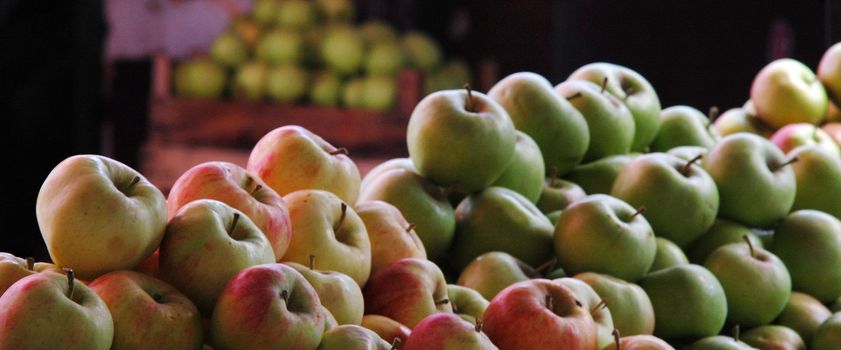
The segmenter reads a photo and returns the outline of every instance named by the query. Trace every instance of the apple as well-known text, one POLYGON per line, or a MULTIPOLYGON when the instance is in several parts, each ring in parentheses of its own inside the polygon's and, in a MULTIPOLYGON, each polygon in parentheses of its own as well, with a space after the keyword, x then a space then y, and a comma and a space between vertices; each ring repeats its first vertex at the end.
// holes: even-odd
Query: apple
POLYGON ((347 25, 336 25, 327 29, 321 42, 320 51, 321 57, 328 68, 338 74, 344 76, 357 72, 361 67, 365 56, 363 39, 357 30, 347 25))
POLYGON ((693 343, 684 349, 688 350, 756 350, 756 349, 738 339, 734 339, 733 337, 719 335, 717 336, 709 336, 701 339, 693 343))
MULTIPOLYGON (((683 105, 679 105, 663 109, 660 116, 661 122, 660 128, 650 145, 652 151, 665 152, 673 148, 680 146, 700 146, 706 148, 711 148, 717 140, 718 136, 716 131, 711 126, 711 119, 693 107, 683 105)), ((714 117, 712 111, 710 116, 714 117)))
POLYGON ((634 159, 640 154, 623 154, 605 157, 595 161, 577 166, 570 173, 565 176, 565 179, 578 185, 588 194, 609 194, 612 188, 614 182, 619 173, 634 159))
POLYGON ((335 321, 328 310, 322 306, 316 292, 303 276, 292 268, 283 264, 271 263, 247 268, 236 274, 227 285, 221 294, 210 321, 210 330, 213 346, 217 348, 235 349, 276 348, 295 350, 316 349, 323 336, 335 321))
POLYGON ((429 261, 415 258, 407 258, 396 261, 375 273, 364 287, 363 292, 365 303, 365 313, 382 315, 390 318, 413 329, 422 319, 429 315, 440 312, 452 313, 452 309, 448 296, 447 285, 442 272, 435 264, 429 261))
POLYGON ((835 144, 841 145, 841 122, 837 121, 834 121, 823 124, 820 128, 833 139, 837 143, 835 144))
POLYGON ((543 157, 538 146, 531 137, 520 131, 516 131, 516 139, 514 155, 502 174, 490 185, 494 186, 508 188, 520 194, 531 202, 536 203, 541 194, 543 187, 545 168, 543 157))
POLYGON ((506 111, 498 104, 487 96, 478 92, 472 92, 469 87, 463 90, 446 90, 433 93, 423 98, 414 109, 410 118, 407 129, 407 142, 409 155, 419 173, 438 185, 445 186, 453 186, 465 193, 471 193, 484 189, 501 175, 514 155, 515 151, 516 135, 514 126, 506 111))
POLYGON ((777 350, 791 349, 794 350, 805 350, 806 346, 799 334, 790 328, 784 326, 774 325, 765 325, 759 327, 753 328, 741 334, 740 339, 749 345, 760 349, 777 350))
POLYGON ((645 207, 646 211, 643 215, 657 235, 667 238, 679 246, 684 247, 704 233, 712 226, 719 208, 719 194, 714 180, 703 168, 696 164, 700 157, 687 161, 661 153, 650 153, 636 158, 621 171, 614 182, 611 195, 626 202, 636 208, 645 207))
POLYGON ((391 75, 371 75, 365 79, 363 87, 363 100, 362 105, 369 110, 383 112, 391 110, 395 105, 397 98, 397 82, 395 77, 391 75))
POLYGON ((175 67, 174 78, 175 91, 179 95, 191 98, 202 99, 211 99, 221 96, 227 83, 227 77, 224 69, 209 58, 205 57, 201 57, 182 62, 175 67))
POLYGON ((341 98, 342 105, 349 108, 363 108, 365 105, 364 99, 365 89, 365 78, 349 78, 345 83, 342 89, 341 98))
MULTIPOLYGON (((713 123, 713 129, 722 137, 741 132, 746 132, 770 138, 774 132, 774 129, 766 124, 755 114, 755 110, 740 107, 730 109, 721 114, 713 123)), ((747 101, 752 105, 751 101, 747 101)))
MULTIPOLYGON (((339 325, 358 325, 361 323, 364 311, 364 302, 361 289, 357 283, 349 276, 339 272, 318 270, 296 263, 285 263, 300 273, 311 285, 318 295, 322 305, 333 315, 339 325)), ((310 263, 314 265, 317 257, 313 255, 310 263)))
POLYGON ((310 86, 309 99, 313 104, 321 106, 334 106, 338 105, 342 88, 342 82, 338 75, 327 70, 321 70, 313 74, 310 86))
POLYGON ((52 271, 62 273, 62 269, 55 265, 48 263, 35 262, 34 258, 20 258, 8 253, 0 252, 0 297, 12 285, 19 280, 30 275, 46 271, 52 271))
POLYGON ((665 238, 661 237, 656 237, 657 248, 654 261, 649 271, 652 272, 664 269, 670 267, 685 264, 689 264, 689 260, 679 246, 665 238))
POLYGON ((567 273, 576 274, 589 271, 609 274, 630 281, 638 281, 650 268, 656 255, 656 240, 651 227, 640 211, 621 200, 607 195, 598 194, 589 196, 574 203, 563 211, 555 227, 554 245, 559 264, 567 273))
POLYGON ((477 257, 472 261, 462 270, 456 284, 475 290, 486 299, 491 301, 500 291, 515 283, 538 277, 539 273, 530 266, 515 257, 503 252, 487 252, 477 257))
POLYGON ((841 197, 841 157, 833 154, 818 146, 801 146, 790 152, 789 157, 798 157, 798 162, 791 164, 797 182, 795 199, 792 210, 811 209, 819 210, 841 219, 841 202, 832 199, 841 197))
POLYGON ((508 287, 494 297, 485 313, 483 329, 493 343, 501 350, 562 349, 588 350, 597 348, 598 337, 596 324, 593 320, 588 309, 579 301, 573 291, 564 285, 545 279, 535 279, 517 283, 508 287))
POLYGON ((251 14, 257 24, 264 26, 271 24, 274 21, 276 16, 278 0, 255 0, 251 9, 251 14))
POLYGON ((586 120, 571 103, 556 94, 548 80, 537 74, 529 72, 520 72, 509 75, 495 84, 488 92, 488 96, 495 100, 506 110, 517 129, 529 135, 539 147, 547 171, 553 167, 557 175, 565 175, 581 162, 590 142, 590 135, 586 120))
POLYGON ((583 189, 578 185, 572 182, 557 178, 551 175, 545 179, 541 193, 536 204, 537 208, 546 214, 557 212, 566 208, 572 203, 587 196, 583 189))
POLYGON ((503 187, 490 187, 482 191, 474 194, 462 201, 456 209, 456 233, 448 255, 449 261, 454 268, 460 271, 474 259, 485 252, 500 251, 510 254, 530 265, 536 266, 552 258, 553 227, 546 217, 529 200, 518 193, 503 187))
POLYGON ((403 157, 399 157, 390 159, 378 164, 369 170, 362 179, 360 185, 360 193, 365 192, 371 185, 371 184, 376 182, 380 175, 381 175, 392 169, 404 169, 417 172, 410 158, 403 157))
POLYGON ((634 118, 631 111, 616 97, 594 83, 583 80, 569 80, 556 86, 555 91, 559 96, 567 100, 579 111, 586 121, 589 132, 589 143, 583 159, 584 162, 591 162, 608 156, 627 153, 631 151, 634 140, 634 118))
POLYGON ((415 225, 408 222, 397 208, 389 203, 377 200, 373 200, 358 203, 355 210, 365 225, 371 246, 371 274, 394 261, 409 257, 426 259, 426 252, 423 244, 414 229, 415 225))
POLYGON ((556 225, 562 213, 562 210, 556 210, 558 211, 551 212, 547 214, 546 215, 547 219, 549 219, 550 223, 554 226, 556 225))
POLYGON ((709 149, 699 146, 678 146, 666 151, 666 155, 667 154, 674 156, 687 162, 700 156, 701 158, 705 157, 708 153, 709 149))
POLYGON ((832 316, 831 311, 818 300, 807 294, 794 291, 782 312, 774 322, 775 324, 785 326, 797 332, 807 345, 811 344, 813 337, 820 326, 823 323, 832 316))
POLYGON ((246 49, 250 51, 255 45, 261 33, 261 28, 252 16, 238 16, 233 18, 228 27, 227 31, 233 33, 245 43, 246 49))
POLYGON ((654 310, 655 318, 654 335, 667 340, 674 340, 688 338, 699 338, 717 335, 724 325, 728 309, 727 301, 723 287, 712 273, 704 267, 692 264, 676 266, 651 273, 645 276, 639 283, 650 299, 654 310))
POLYGON ((801 62, 788 58, 783 58, 771 62, 758 73, 751 86, 750 95, 760 119, 777 130, 788 124, 799 123, 817 124, 824 118, 828 102, 827 93, 820 81, 810 69, 801 62))
POLYGON ((401 44, 406 55, 408 61, 411 66, 424 72, 428 72, 440 64, 442 59, 443 54, 435 41, 424 33, 416 31, 409 31, 402 36, 401 40, 401 44))
POLYGON ((341 272, 351 277, 360 287, 364 286, 370 275, 371 267, 371 247, 365 225, 355 211, 334 194, 321 190, 301 190, 288 194, 284 198, 289 208, 292 225, 292 237, 288 252, 279 260, 304 264, 308 263, 313 255, 317 257, 315 269, 341 272))
POLYGON ((631 336, 620 337, 618 348, 615 341, 611 346, 606 347, 604 350, 675 350, 673 347, 661 339, 651 335, 634 335, 631 336))
POLYGON ((360 182, 359 171, 355 164, 347 155, 347 149, 335 147, 317 135, 302 127, 289 125, 277 128, 268 133, 259 140, 252 150, 248 160, 247 170, 261 178, 281 196, 302 189, 320 189, 334 193, 347 203, 352 204, 356 203, 360 182))
POLYGON ((270 68, 267 74, 267 95, 275 101, 282 103, 292 103, 305 96, 308 90, 309 79, 308 72, 302 67, 292 63, 285 63, 270 68))
POLYGON ((786 125, 775 132, 770 140, 781 149, 785 154, 800 146, 809 145, 817 145, 830 153, 837 158, 841 157, 841 149, 837 143, 823 130, 811 124, 805 123, 795 123, 786 125))
POLYGON ((473 324, 481 323, 485 311, 489 303, 479 292, 470 288, 453 284, 447 284, 448 296, 454 313, 455 313, 463 319, 473 324))
POLYGON ((224 32, 213 40, 210 49, 210 54, 213 60, 224 66, 232 68, 236 68, 244 64, 248 58, 248 48, 246 42, 239 37, 236 33, 230 32, 224 32))
POLYGON ((317 14, 314 2, 303 0, 286 0, 277 2, 276 23, 280 28, 288 28, 294 30, 305 30, 315 24, 317 14))
POLYGON ((251 101, 260 101, 266 94, 266 86, 267 82, 266 77, 268 70, 268 66, 259 61, 252 61, 244 64, 236 71, 232 85, 232 93, 235 98, 251 101))
POLYGON ((350 0, 316 0, 315 3, 323 16, 329 22, 348 22, 354 19, 354 3, 350 0))
POLYGON ((79 278, 89 280, 111 271, 132 268, 151 255, 161 241, 166 225, 166 201, 162 193, 137 171, 113 159, 96 155, 76 155, 65 159, 52 170, 42 185, 38 194, 35 210, 39 227, 53 262, 57 265, 73 269, 79 278))
POLYGON ((604 300, 608 300, 609 305, 608 309, 615 328, 623 335, 628 336, 652 334, 655 326, 654 309, 648 296, 640 286, 612 276, 590 272, 584 272, 573 277, 586 283, 604 300))
POLYGON ((825 88, 831 100, 837 105, 841 105, 841 43, 835 43, 824 52, 817 69, 817 76, 818 78, 825 88))
POLYGON ((597 349, 603 349, 615 343, 613 332, 615 330, 612 318, 609 309, 609 301, 599 296, 595 290, 586 283, 580 280, 567 277, 554 279, 553 282, 559 283, 569 288, 574 292, 576 299, 583 304, 585 308, 589 311, 597 327, 597 332, 598 342, 597 349))
POLYGON ((398 41, 398 34, 392 26, 386 22, 375 19, 368 19, 359 26, 359 30, 366 43, 371 44, 381 42, 394 42, 398 41))
POLYGON ((241 270, 254 265, 275 262, 276 260, 271 244, 262 232, 246 215, 222 202, 210 199, 201 199, 189 203, 181 208, 170 220, 166 228, 166 234, 160 246, 159 261, 160 278, 174 286, 192 300, 205 317, 210 316, 218 297, 230 279, 241 270))
POLYGON ((725 137, 711 149, 702 166, 715 181, 720 198, 719 216, 726 218, 751 227, 767 227, 782 219, 792 207, 796 191, 796 182, 793 171, 790 165, 794 158, 788 158, 771 142, 759 136, 745 133, 739 133, 725 137))
POLYGON ((452 314, 440 313, 431 315, 423 319, 414 329, 402 347, 403 350, 494 350, 498 349, 482 331, 482 323, 474 325, 452 314))
POLYGON ((363 315, 361 326, 377 333, 382 339, 394 342, 397 338, 399 343, 405 343, 411 333, 411 329, 385 316, 373 314, 363 315))
MULTIPOLYGON (((389 203, 398 208, 408 222, 415 224, 415 231, 422 242, 428 258, 434 261, 440 261, 444 258, 453 238, 455 230, 455 216, 453 207, 447 200, 447 194, 443 190, 412 170, 402 166, 382 171, 378 176, 369 179, 359 196, 359 203, 372 200, 379 200, 389 203)), ((369 176, 373 176, 377 169, 373 169, 369 176)))
POLYGON ((731 243, 744 242, 743 236, 747 236, 754 247, 764 248, 764 244, 756 234, 749 228, 743 225, 724 219, 718 218, 707 232, 702 235, 696 240, 692 242, 686 251, 687 256, 692 263, 699 264, 703 264, 709 255, 719 247, 731 243))
POLYGON ((770 250, 781 259, 790 272, 794 289, 809 294, 826 303, 836 300, 841 294, 841 260, 841 221, 831 215, 815 210, 798 210, 788 215, 775 230, 773 245, 770 250))
POLYGON ((269 64, 274 65, 293 63, 297 63, 301 61, 304 55, 304 48, 305 42, 303 37, 297 31, 281 28, 277 28, 263 34, 260 38, 255 49, 255 56, 259 59, 269 64))
POLYGON ((368 329, 355 325, 341 325, 325 332, 319 345, 317 350, 387 350, 392 349, 391 345, 374 332, 368 329))
POLYGON ((836 349, 841 342, 841 313, 836 313, 821 324, 815 333, 812 340, 812 349, 817 350, 827 350, 836 349))
POLYGON ((95 279, 89 286, 107 305, 114 323, 114 335, 112 348, 119 349, 161 348, 168 349, 197 349, 203 344, 203 333, 201 316, 198 309, 186 296, 164 281, 137 272, 124 270, 109 273, 95 279))
POLYGON ((50 271, 30 275, 21 279, 11 286, 0 298, 0 348, 5 349, 110 349, 114 336, 114 324, 107 305, 98 295, 84 284, 74 280, 73 270, 67 269, 66 275, 50 271))
POLYGON ((404 64, 405 58, 401 47, 399 43, 395 41, 381 41, 379 42, 373 42, 365 58, 364 67, 367 74, 374 75, 394 75, 401 69, 404 64))

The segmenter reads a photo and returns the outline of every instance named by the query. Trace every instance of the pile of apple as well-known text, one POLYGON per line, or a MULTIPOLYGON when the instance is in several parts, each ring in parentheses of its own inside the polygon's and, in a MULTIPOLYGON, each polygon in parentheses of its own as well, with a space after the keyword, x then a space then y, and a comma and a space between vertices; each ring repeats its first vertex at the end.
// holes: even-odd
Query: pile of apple
POLYGON ((379 111, 388 111, 395 105, 398 88, 396 78, 402 68, 414 68, 425 75, 426 90, 431 91, 458 87, 470 78, 469 68, 460 60, 443 61, 441 50, 435 41, 421 32, 411 31, 400 36, 395 29, 383 22, 374 20, 363 23, 356 28, 352 23, 354 11, 352 0, 260 0, 255 2, 250 14, 233 20, 228 30, 215 39, 210 48, 209 55, 188 60, 178 65, 174 77, 176 91, 179 95, 200 98, 218 98, 228 89, 233 98, 250 101, 270 100, 281 103, 294 103, 303 101, 318 106, 341 106, 379 111))
POLYGON ((166 197, 136 171, 115 160, 95 155, 75 155, 58 164, 42 185, 36 204, 37 220, 54 265, 0 253, 0 349, 114 349, 133 348, 190 349, 489 349, 515 350, 546 349, 616 350, 647 349, 840 349, 841 340, 841 151, 816 125, 827 117, 830 102, 841 103, 841 42, 826 51, 816 74, 792 59, 775 61, 758 73, 750 93, 755 112, 729 111, 714 122, 687 105, 662 109, 654 88, 640 75, 627 67, 606 63, 587 64, 555 87, 536 73, 516 73, 501 80, 486 94, 465 89, 433 92, 417 105, 408 123, 407 142, 410 157, 385 161, 362 178, 349 153, 301 127, 284 125, 268 133, 254 147, 245 168, 226 162, 207 162, 191 168, 178 179, 166 197))

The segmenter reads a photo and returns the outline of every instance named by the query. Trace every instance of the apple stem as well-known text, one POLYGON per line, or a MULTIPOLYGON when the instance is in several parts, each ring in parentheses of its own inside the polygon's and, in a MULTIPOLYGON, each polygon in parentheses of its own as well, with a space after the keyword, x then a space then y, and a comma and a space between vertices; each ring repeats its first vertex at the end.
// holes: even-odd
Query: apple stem
POLYGON ((140 177, 139 176, 135 176, 125 189, 124 187, 123 191, 124 193, 129 190, 140 181, 140 177))
POLYGON ((604 77, 604 78, 602 81, 600 89, 600 93, 602 94, 605 92, 607 83, 608 83, 608 77, 604 77))
POLYGON ((289 293, 287 290, 282 290, 280 294, 281 299, 286 303, 288 303, 289 293))
POLYGON ((329 152, 330 155, 348 155, 349 153, 348 149, 344 147, 339 147, 341 148, 338 148, 333 151, 329 152))
POLYGON ((341 212, 340 217, 333 229, 335 231, 333 232, 338 231, 342 224, 346 216, 347 209, 347 205, 343 202, 342 201, 340 208, 341 212))
POLYGON ((459 314, 459 310, 455 302, 450 302, 453 313, 459 314))
POLYGON ((720 113, 719 107, 715 106, 711 106, 708 113, 708 122, 707 126, 711 125, 718 117, 720 113))
POLYGON ((784 167, 792 164, 798 161, 799 161, 799 157, 795 156, 783 163, 778 166, 773 170, 776 171, 784 167))
POLYGON ((482 330, 483 325, 483 321, 481 319, 477 319, 476 322, 475 326, 474 328, 477 333, 481 332, 482 330))
POLYGON ((309 268, 310 270, 314 270, 315 258, 316 258, 314 254, 310 254, 309 257, 309 268))
POLYGON ((631 220, 635 218, 637 216, 646 212, 646 210, 647 210, 645 206, 641 206, 630 216, 629 220, 631 220))
POLYGON ((35 259, 32 257, 27 257, 26 260, 27 269, 31 271, 34 270, 35 259))
POLYGON ((391 349, 389 350, 397 350, 398 346, 402 343, 402 341, 399 337, 395 337, 392 342, 391 345, 391 349))
POLYGON ((583 302, 582 304, 579 300, 575 299, 574 301, 577 307, 583 307, 583 302))
POLYGON ((703 154, 699 154, 693 158, 685 164, 682 170, 682 174, 685 176, 689 176, 689 171, 692 165, 698 162, 699 161, 703 158, 703 154))
POLYGON ((254 188, 250 193, 252 196, 256 194, 255 193, 262 189, 262 185, 259 184, 254 187, 254 188))
POLYGON ((614 328, 612 332, 616 346, 616 350, 621 350, 621 336, 619 330, 614 328))
POLYGON ((67 283, 68 289, 66 295, 69 299, 73 300, 74 289, 75 285, 74 284, 74 280, 75 278, 73 269, 67 268, 65 268, 62 270, 66 273, 68 284, 67 283))
POLYGON ((159 304, 162 302, 163 298, 163 296, 162 295, 158 293, 154 293, 152 296, 153 300, 157 303, 159 304))
POLYGON ((545 262, 539 266, 535 269, 535 274, 539 276, 542 275, 554 266, 557 262, 557 258, 553 257, 548 261, 545 262))
POLYGON ((448 299, 443 299, 439 301, 436 301, 435 304, 436 306, 449 304, 450 302, 450 300, 448 299))
POLYGON ((752 243, 750 240, 748 235, 743 235, 742 237, 743 239, 747 244, 749 248, 750 254, 753 258, 756 258, 756 256, 754 248, 752 243))
POLYGON ((472 89, 470 84, 466 83, 463 87, 466 89, 467 93, 466 110, 470 112, 475 112, 472 99, 472 89))
POLYGON ((558 170, 557 166, 551 166, 549 170, 548 176, 550 180, 549 181, 549 186, 553 188, 557 187, 557 180, 558 170))
POLYGON ((572 95, 567 97, 566 96, 566 100, 569 100, 567 101, 573 100, 582 96, 581 92, 577 92, 572 95))
POLYGON ((231 226, 231 227, 229 232, 232 236, 237 226, 240 216, 240 214, 238 213, 234 213, 234 214, 231 226))
POLYGON ((738 324, 734 326, 733 331, 733 336, 735 341, 738 342, 739 342, 740 338, 740 324, 739 326, 738 324))
POLYGON ((602 309, 607 308, 608 304, 608 302, 606 298, 604 298, 600 300, 600 302, 591 309, 590 312, 592 314, 602 309))
POLYGON ((547 294, 545 297, 545 305, 547 309, 552 310, 554 309, 553 304, 553 300, 552 296, 547 294))
POLYGON ((405 232, 410 232, 415 229, 416 225, 415 223, 409 223, 408 227, 406 227, 405 232))
POLYGON ((624 91, 625 93, 625 95, 623 99, 625 100, 631 96, 632 94, 636 92, 636 89, 632 87, 630 87, 624 91))

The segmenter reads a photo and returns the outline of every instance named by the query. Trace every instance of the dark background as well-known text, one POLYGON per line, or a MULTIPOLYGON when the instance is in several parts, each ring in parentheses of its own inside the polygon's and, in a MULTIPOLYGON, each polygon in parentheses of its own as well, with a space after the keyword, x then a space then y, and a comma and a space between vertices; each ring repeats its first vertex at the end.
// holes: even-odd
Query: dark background
MULTIPOLYGON (((559 83, 579 66, 596 61, 612 62, 636 69, 654 85, 664 107, 684 103, 703 110, 714 104, 724 109, 739 106, 747 99, 753 76, 771 60, 781 57, 794 57, 814 69, 826 47, 841 40, 841 0, 771 1, 685 1, 661 0, 625 1, 591 0, 471 0, 449 1, 395 0, 357 0, 360 18, 387 18, 401 29, 420 29, 431 33, 444 47, 448 54, 465 58, 471 64, 494 61, 498 78, 514 72, 528 70, 544 75, 553 83, 559 83)), ((39 187, 51 169, 67 156, 80 153, 102 153, 101 142, 104 135, 114 140, 113 157, 136 167, 138 145, 143 140, 150 68, 149 61, 109 62, 110 78, 106 81, 103 46, 107 31, 102 0, 49 1, 5 0, 0 2, 0 115, 3 125, 3 182, 0 189, 0 251, 47 260, 48 256, 35 221, 35 201, 39 187), (114 126, 113 134, 102 135, 103 120, 114 126)))

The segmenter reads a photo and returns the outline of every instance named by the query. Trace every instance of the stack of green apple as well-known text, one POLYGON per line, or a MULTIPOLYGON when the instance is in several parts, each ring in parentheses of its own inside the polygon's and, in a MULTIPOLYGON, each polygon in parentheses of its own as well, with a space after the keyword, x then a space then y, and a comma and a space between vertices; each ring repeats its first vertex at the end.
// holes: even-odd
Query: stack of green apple
POLYGON ((44 181, 35 204, 38 222, 52 264, 0 253, 0 349, 216 348, 233 349, 680 349, 837 349, 841 341, 841 160, 836 144, 816 141, 816 127, 808 137, 775 137, 791 125, 823 121, 841 80, 841 43, 824 55, 816 75, 789 60, 773 62, 757 75, 750 95, 759 117, 768 118, 781 108, 785 119, 821 110, 819 117, 780 121, 771 140, 748 131, 721 136, 713 120, 691 106, 662 107, 653 86, 633 69, 610 63, 587 64, 554 87, 542 76, 522 71, 500 80, 487 94, 466 89, 434 91, 416 106, 407 127, 408 158, 389 159, 362 176, 346 150, 299 126, 280 126, 257 141, 245 166, 224 162, 200 163, 181 175, 166 196, 137 171, 111 158, 78 154, 59 163, 44 181))
POLYGON ((470 78, 470 70, 463 61, 455 59, 443 62, 441 49, 433 39, 420 32, 412 31, 399 35, 395 29, 384 22, 372 20, 354 26, 354 8, 351 0, 257 0, 248 15, 235 19, 226 31, 214 40, 209 51, 209 56, 190 59, 178 65, 174 76, 176 92, 180 95, 198 98, 219 98, 228 90, 233 98, 253 102, 267 100, 282 103, 305 103, 321 106, 340 106, 381 111, 391 110, 395 105, 397 97, 397 73, 406 67, 422 72, 427 91, 458 87, 470 78))

